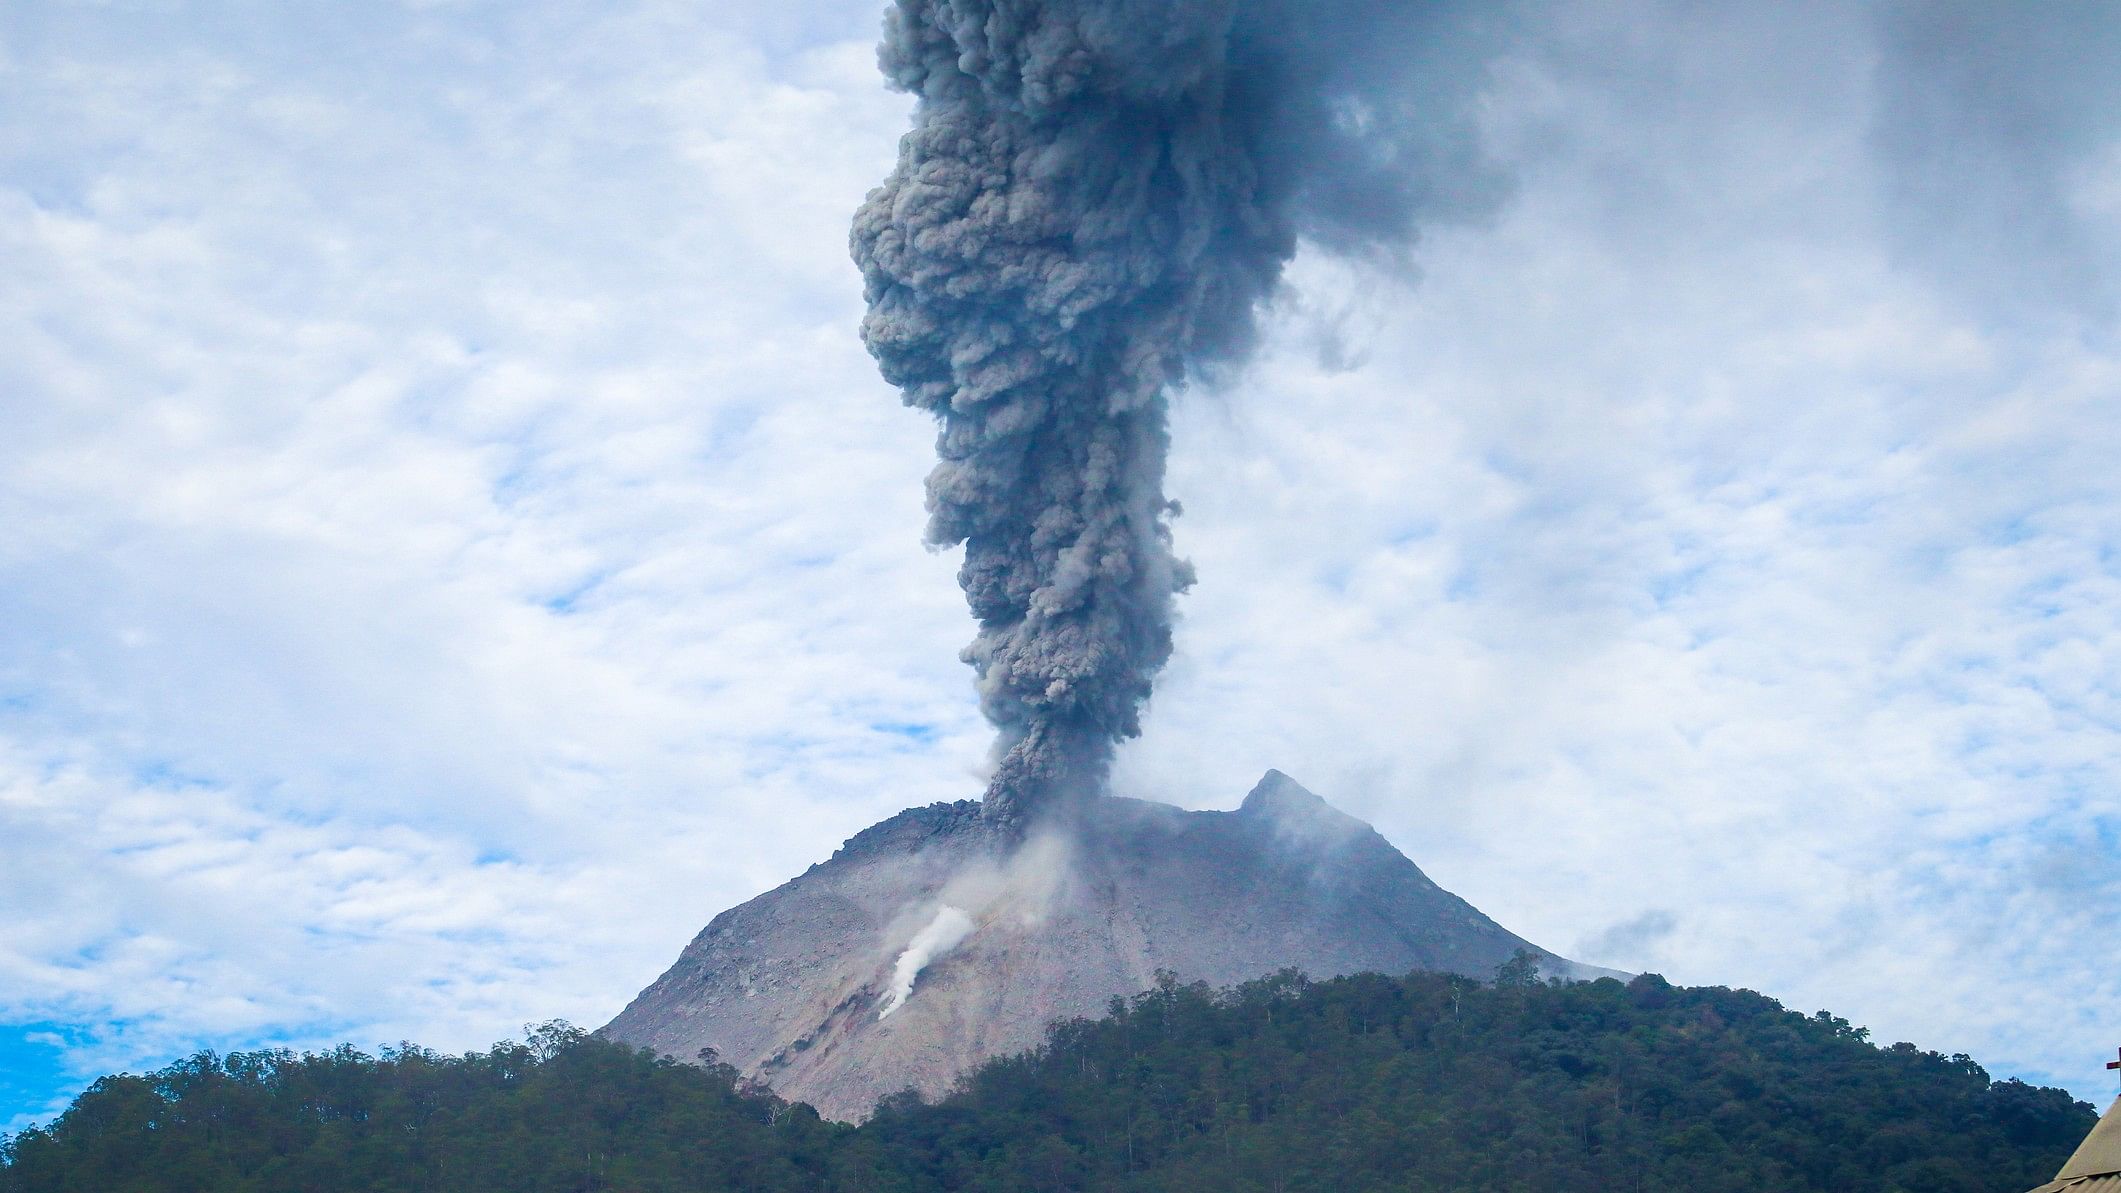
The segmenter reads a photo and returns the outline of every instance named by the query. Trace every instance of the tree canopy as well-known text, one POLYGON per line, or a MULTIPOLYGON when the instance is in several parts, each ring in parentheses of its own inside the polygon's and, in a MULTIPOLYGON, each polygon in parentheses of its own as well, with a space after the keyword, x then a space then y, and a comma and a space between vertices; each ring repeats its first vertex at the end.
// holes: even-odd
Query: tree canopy
POLYGON ((419 1048, 200 1054, 150 1075, 102 1078, 52 1124, 0 1142, 0 1193, 454 1191, 652 1191, 1233 1190, 1690 1190, 2016 1193, 2046 1180, 2093 1124, 2093 1110, 2062 1091, 1993 1079, 1968 1057, 1870 1043, 1864 1030, 1824 1012, 1805 1016, 1748 990, 1673 987, 1656 976, 1565 985, 1539 981, 1521 960, 1488 985, 1439 974, 1361 975, 1314 983, 1291 971, 1222 992, 1164 977, 1152 991, 1113 1003, 1106 1018, 1058 1024, 1041 1050, 988 1063, 935 1105, 903 1093, 859 1127, 830 1123, 745 1082, 726 1064, 679 1064, 554 1023, 486 1051, 450 1057, 419 1048))

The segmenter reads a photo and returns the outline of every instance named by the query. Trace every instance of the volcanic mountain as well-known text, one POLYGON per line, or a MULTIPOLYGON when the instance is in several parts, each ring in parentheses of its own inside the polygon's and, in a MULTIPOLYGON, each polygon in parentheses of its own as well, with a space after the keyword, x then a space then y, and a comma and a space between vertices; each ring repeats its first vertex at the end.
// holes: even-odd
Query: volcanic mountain
POLYGON ((690 1061, 706 1050, 789 1099, 809 1102, 828 1117, 858 1121, 884 1096, 910 1086, 933 1098, 987 1057, 1036 1047, 1053 1021, 1102 1014, 1109 1001, 1152 987, 1161 971, 1221 987, 1292 967, 1318 978, 1356 972, 1448 971, 1484 978, 1520 948, 1542 953, 1544 973, 1576 979, 1613 974, 1535 949, 1432 881, 1370 826, 1334 809, 1283 774, 1270 770, 1234 812, 1194 811, 1116 796, 1095 800, 1072 829, 1017 841, 967 801, 910 809, 854 836, 826 862, 713 920, 601 1034, 690 1061))

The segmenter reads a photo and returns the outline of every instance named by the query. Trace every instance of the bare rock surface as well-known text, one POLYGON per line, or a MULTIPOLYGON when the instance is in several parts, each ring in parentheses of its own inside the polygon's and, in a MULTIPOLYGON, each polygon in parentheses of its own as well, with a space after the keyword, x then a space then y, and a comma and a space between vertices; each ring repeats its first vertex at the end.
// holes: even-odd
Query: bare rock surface
MULTIPOLYGON (((1487 977, 1519 947, 1541 952, 1434 883, 1369 825, 1339 812, 1280 772, 1269 771, 1235 812, 1196 812, 1115 796, 1097 799, 1075 829, 1014 844, 968 801, 911 809, 856 835, 831 857, 786 884, 716 917, 684 950, 674 965, 601 1031, 610 1038, 692 1061, 705 1048, 788 1099, 809 1102, 827 1117, 858 1121, 883 1097, 910 1086, 933 1098, 986 1057, 1036 1047, 1053 1021, 1102 1014, 1110 1000, 1148 989, 1161 969, 1222 987, 1293 967, 1314 977, 1421 969, 1487 977), (914 975, 901 960, 915 941, 944 942, 914 975), (910 975, 912 991, 892 1010, 891 989, 910 975)), ((1612 974, 1545 954, 1543 972, 1574 979, 1612 974)))

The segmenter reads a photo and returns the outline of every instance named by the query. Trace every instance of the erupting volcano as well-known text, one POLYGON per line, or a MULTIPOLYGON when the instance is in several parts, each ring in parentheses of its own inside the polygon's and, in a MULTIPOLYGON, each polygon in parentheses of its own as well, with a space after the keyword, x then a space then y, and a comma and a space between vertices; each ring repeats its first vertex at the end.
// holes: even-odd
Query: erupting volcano
MULTIPOLYGON (((880 1097, 909 1086, 934 1095, 981 1058, 1035 1046, 1052 1020, 1093 1014, 1168 975, 1226 985, 1292 967, 1317 976, 1426 968, 1484 976, 1526 944, 1436 885, 1375 832, 1271 771, 1236 812, 1194 812, 1110 795, 1107 774, 1115 745, 1137 734, 1154 679, 1173 652, 1173 600, 1194 578, 1173 550, 1165 476, 1168 401, 1182 387, 1233 374, 1298 244, 1395 266, 1425 223, 1479 214, 1498 194, 1470 135, 1490 9, 1381 0, 900 0, 888 13, 880 63, 889 81, 918 100, 896 168, 856 214, 851 245, 870 305, 861 330, 886 379, 939 422, 938 462, 928 478, 929 543, 965 550, 959 578, 979 631, 964 653, 997 740, 984 800, 911 810, 856 836, 826 864, 716 919, 605 1032, 688 1060, 706 1051, 832 1116, 861 1117, 880 1097)), ((1549 959, 1547 973, 1576 974, 1582 967, 1549 959)))

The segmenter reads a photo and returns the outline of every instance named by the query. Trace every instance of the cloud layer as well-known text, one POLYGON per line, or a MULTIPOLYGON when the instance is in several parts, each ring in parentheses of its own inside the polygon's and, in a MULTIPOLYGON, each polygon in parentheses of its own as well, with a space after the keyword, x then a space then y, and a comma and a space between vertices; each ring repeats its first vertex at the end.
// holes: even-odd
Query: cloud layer
MULTIPOLYGON (((0 522, 0 1017, 62 1048, 71 1081, 212 1045, 398 1039, 471 1047, 553 1014, 602 1022, 715 911, 791 875, 890 810, 977 793, 986 737, 962 666, 955 561, 918 545, 930 429, 876 379, 853 331, 861 308, 844 222, 889 161, 906 106, 873 73, 874 10, 855 4, 383 5, 296 14, 239 5, 17 6, 0 19, 0 522)), ((1745 986, 2092 1094, 2121 993, 2105 957, 2118 930, 2121 370, 2112 303, 2121 220, 2113 42, 2049 19, 1991 27, 1994 9, 1822 7, 1795 17, 1684 5, 1560 5, 1496 60, 1479 133, 1515 185, 1491 218, 1428 239, 1419 278, 1301 255, 1250 372, 1178 406, 1170 484, 1201 584, 1182 602, 1176 654, 1116 785, 1189 805, 1228 805, 1270 765, 1367 817, 1443 882, 1519 933, 1595 962, 1745 986)))

